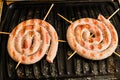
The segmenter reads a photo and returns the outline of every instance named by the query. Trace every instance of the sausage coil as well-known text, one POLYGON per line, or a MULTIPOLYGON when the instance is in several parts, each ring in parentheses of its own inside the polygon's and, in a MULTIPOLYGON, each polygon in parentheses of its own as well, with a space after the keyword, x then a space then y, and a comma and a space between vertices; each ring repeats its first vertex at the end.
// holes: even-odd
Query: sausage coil
POLYGON ((89 18, 84 18, 77 20, 70 25, 67 30, 67 39, 68 43, 73 50, 77 52, 77 54, 78 54, 83 57, 88 59, 95 60, 99 60, 104 59, 112 55, 112 54, 115 50, 118 44, 118 36, 117 32, 114 27, 108 19, 106 19, 101 15, 99 15, 98 17, 98 21, 97 19, 89 18))
POLYGON ((43 20, 37 19, 31 19, 24 21, 17 25, 10 34, 9 36, 7 48, 8 48, 8 52, 12 59, 18 62, 21 61, 22 64, 32 64, 37 62, 42 59, 45 54, 47 54, 47 57, 46 58, 48 62, 52 63, 56 55, 58 47, 58 37, 56 32, 52 25, 51 25, 47 22, 43 20))

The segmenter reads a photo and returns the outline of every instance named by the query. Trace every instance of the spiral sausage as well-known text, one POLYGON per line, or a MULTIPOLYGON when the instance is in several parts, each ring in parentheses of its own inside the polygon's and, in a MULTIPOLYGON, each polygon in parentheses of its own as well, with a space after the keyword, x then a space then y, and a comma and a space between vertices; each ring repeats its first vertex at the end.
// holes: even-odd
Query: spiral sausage
POLYGON ((76 21, 69 26, 67 32, 67 36, 66 34, 68 42, 68 43, 73 50, 75 51, 81 56, 88 59, 95 60, 99 60, 104 59, 110 56, 115 50, 118 44, 118 36, 117 32, 114 27, 110 22, 110 21, 106 19, 101 15, 99 15, 98 18, 98 20, 91 18, 83 18, 76 21), (90 35, 93 34, 93 36, 90 35))
POLYGON ((47 57, 46 58, 48 62, 52 63, 56 55, 58 46, 58 37, 56 32, 54 28, 50 24, 43 20, 37 19, 29 19, 31 20, 27 20, 22 22, 15 27, 9 36, 7 48, 8 48, 9 56, 10 54, 11 58, 18 62, 19 61, 21 61, 22 64, 32 64, 37 62, 42 59, 45 54, 47 54, 47 57))

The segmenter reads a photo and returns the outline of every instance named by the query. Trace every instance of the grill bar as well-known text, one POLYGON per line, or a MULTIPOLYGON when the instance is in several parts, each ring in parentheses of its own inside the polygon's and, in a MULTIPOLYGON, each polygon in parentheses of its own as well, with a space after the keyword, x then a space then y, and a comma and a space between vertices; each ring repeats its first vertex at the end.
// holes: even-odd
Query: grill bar
MULTIPOLYGON (((4 35, 3 34, 1 38, 3 42, 1 43, 0 43, 2 47, 3 47, 2 52, 0 57, 4 56, 4 59, 0 60, 2 61, 6 64, 2 65, 0 65, 4 67, 0 67, 2 69, 4 69, 0 71, 4 71, 4 80, 7 79, 17 79, 15 78, 22 79, 39 79, 58 78, 73 78, 90 79, 94 80, 95 79, 119 79, 120 77, 117 75, 120 75, 120 67, 119 69, 120 63, 120 59, 116 56, 114 54, 110 57, 104 60, 98 61, 93 61, 85 59, 81 57, 76 54, 69 60, 67 60, 69 51, 70 52, 73 52, 66 41, 66 43, 59 43, 58 52, 58 53, 52 65, 45 60, 46 56, 40 61, 32 65, 26 65, 20 64, 16 71, 15 69, 15 65, 16 67, 17 62, 13 61, 9 56, 6 48, 8 36, 4 35)), ((47 21, 54 26, 58 34, 60 40, 61 39, 66 40, 66 31, 70 23, 67 22, 60 18, 57 14, 58 13, 62 14, 65 17, 70 20, 74 21, 78 19, 86 17, 97 18, 98 15, 101 14, 105 16, 106 17, 110 16, 117 8, 115 7, 119 7, 115 5, 111 2, 108 2, 104 3, 100 2, 102 3, 95 3, 93 6, 93 3, 84 3, 77 3, 77 5, 75 5, 75 3, 68 4, 62 3, 56 3, 55 5, 48 16, 46 20, 47 21)), ((43 19, 48 9, 51 4, 45 3, 23 3, 17 2, 12 5, 8 6, 7 12, 6 13, 5 18, 2 23, 1 26, 3 29, 3 31, 11 32, 17 24, 18 24, 23 21, 28 19, 35 18, 43 19)), ((118 12, 114 17, 110 19, 113 24, 118 31, 120 30, 119 26, 120 22, 118 12)))

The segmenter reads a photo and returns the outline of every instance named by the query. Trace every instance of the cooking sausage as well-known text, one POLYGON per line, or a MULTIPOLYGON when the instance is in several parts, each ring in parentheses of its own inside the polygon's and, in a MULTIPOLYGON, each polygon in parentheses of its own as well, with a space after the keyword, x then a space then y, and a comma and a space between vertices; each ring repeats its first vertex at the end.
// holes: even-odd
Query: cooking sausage
POLYGON ((56 32, 52 25, 51 25, 47 22, 43 20, 37 19, 31 19, 24 21, 17 25, 10 34, 9 36, 7 48, 8 50, 8 52, 11 58, 18 62, 21 61, 22 64, 32 64, 37 62, 42 59, 45 54, 47 54, 47 58, 46 58, 48 62, 52 63, 56 55, 58 47, 58 37, 56 32))
POLYGON ((70 25, 67 30, 67 35, 66 33, 68 43, 73 50, 77 52, 77 54, 78 54, 83 57, 88 59, 95 60, 99 60, 104 59, 112 55, 112 54, 115 50, 118 44, 118 36, 117 32, 114 27, 109 20, 105 19, 102 15, 99 15, 98 17, 98 21, 97 19, 89 18, 84 18, 77 20, 70 25), (90 35, 92 34, 93 36, 90 35))

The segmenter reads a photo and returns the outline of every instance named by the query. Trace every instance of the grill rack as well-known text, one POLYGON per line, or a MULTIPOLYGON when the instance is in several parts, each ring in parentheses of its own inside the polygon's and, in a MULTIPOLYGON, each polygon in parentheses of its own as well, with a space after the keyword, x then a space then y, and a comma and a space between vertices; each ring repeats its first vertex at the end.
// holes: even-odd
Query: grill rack
MULTIPOLYGON (((104 60, 98 61, 93 61, 85 59, 81 57, 76 54, 69 60, 67 60, 68 56, 67 53, 71 51, 72 51, 68 44, 69 43, 59 43, 58 52, 53 64, 49 64, 45 59, 45 57, 40 61, 35 64, 31 65, 26 65, 20 64, 17 70, 15 70, 15 65, 16 67, 17 62, 13 61, 9 56, 6 48, 7 44, 8 35, 1 35, 0 40, 3 43, 0 43, 1 48, 0 50, 1 52, 0 57, 0 77, 2 80, 17 79, 44 79, 52 79, 79 78, 84 80, 91 79, 93 80, 98 79, 120 79, 119 74, 120 76, 120 58, 119 58, 113 54, 113 55, 108 58, 104 60)), ((55 3, 55 4, 52 10, 48 16, 46 20, 48 22, 53 25, 57 32, 60 40, 61 39, 66 40, 66 31, 68 27, 70 24, 62 19, 57 15, 58 12, 70 20, 74 21, 80 18, 89 17, 93 18, 97 18, 98 14, 102 14, 106 17, 110 16, 118 7, 117 3, 113 2, 106 2, 92 3, 85 3, 59 3, 55 3)), ((11 32, 16 25, 21 22, 28 19, 35 18, 43 19, 51 3, 29 2, 15 2, 7 7, 7 11, 5 14, 4 18, 1 23, 1 29, 2 31, 11 32)), ((119 39, 120 37, 119 32, 120 28, 117 26, 120 26, 120 21, 119 16, 120 12, 111 19, 111 21, 115 27, 118 33, 119 39)))

